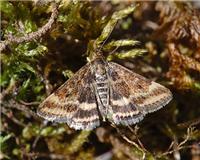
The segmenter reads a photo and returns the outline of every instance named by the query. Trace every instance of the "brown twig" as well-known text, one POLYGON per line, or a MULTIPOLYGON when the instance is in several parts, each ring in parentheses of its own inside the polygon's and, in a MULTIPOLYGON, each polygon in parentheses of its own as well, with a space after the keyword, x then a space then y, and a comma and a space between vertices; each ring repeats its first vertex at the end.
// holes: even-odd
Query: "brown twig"
MULTIPOLYGON (((127 155, 128 159, 133 160, 140 160, 140 157, 138 155, 131 153, 131 148, 125 144, 120 141, 119 139, 112 135, 110 135, 109 139, 111 144, 113 145, 113 152, 116 154, 120 152, 122 152, 126 157, 127 155)), ((121 158, 120 156, 119 158, 121 158)))
POLYGON ((35 138, 32 145, 33 150, 36 146, 38 142, 41 137, 41 133, 42 129, 46 127, 47 125, 47 123, 43 123, 40 125, 40 129, 39 133, 35 138))
POLYGON ((189 121, 178 124, 178 127, 183 128, 190 127, 200 124, 200 117, 193 119, 189 121))
POLYGON ((41 103, 39 102, 26 102, 22 100, 19 100, 20 103, 27 106, 35 105, 39 105, 41 103))
POLYGON ((140 140, 138 136, 137 135, 139 134, 137 134, 139 127, 136 125, 134 129, 130 126, 128 126, 129 130, 133 133, 137 140, 139 145, 140 145, 140 149, 141 147, 144 151, 148 152, 146 148, 145 148, 143 144, 140 140))
MULTIPOLYGON (((179 151, 186 148, 192 148, 192 145, 185 145, 189 140, 193 131, 194 128, 188 128, 187 131, 186 138, 182 141, 179 143, 175 141, 172 142, 169 147, 167 151, 159 155, 157 155, 158 159, 160 157, 163 157, 167 155, 172 154, 175 152, 179 151), (177 146, 175 148, 171 148, 175 145, 177 146)), ((200 142, 199 143, 200 145, 200 142)))
POLYGON ((17 86, 17 82, 15 80, 11 79, 10 82, 10 83, 7 88, 1 91, 0 96, 0 104, 3 103, 4 98, 8 95, 8 94, 13 93, 17 86))
POLYGON ((39 119, 36 113, 31 110, 26 106, 17 102, 14 100, 10 100, 10 101, 2 103, 2 107, 1 105, 2 109, 3 107, 8 108, 13 108, 18 110, 23 111, 28 118, 31 116, 35 118, 35 119, 39 119))
POLYGON ((115 124, 111 124, 112 127, 114 127, 121 137, 127 142, 135 147, 140 151, 142 152, 142 159, 145 159, 146 155, 145 151, 146 152, 147 151, 142 149, 144 148, 142 148, 136 143, 130 139, 124 134, 120 131, 118 127, 115 126, 115 124))
POLYGON ((49 81, 49 78, 48 78, 51 71, 52 66, 54 62, 50 63, 49 63, 45 66, 44 71, 44 81, 46 93, 48 95, 50 95, 53 89, 53 88, 49 81))
POLYGON ((6 47, 7 46, 14 43, 17 44, 24 42, 26 42, 34 40, 39 38, 43 35, 45 34, 51 29, 54 22, 58 15, 58 8, 56 4, 57 3, 52 3, 52 12, 51 17, 50 17, 48 22, 43 26, 36 31, 37 32, 32 32, 25 35, 26 36, 18 37, 11 37, 8 39, 0 43, 0 52, 2 52, 6 47))
POLYGON ((24 127, 27 126, 16 118, 14 116, 12 112, 7 110, 6 108, 1 108, 1 113, 2 113, 11 120, 15 123, 20 126, 24 127))

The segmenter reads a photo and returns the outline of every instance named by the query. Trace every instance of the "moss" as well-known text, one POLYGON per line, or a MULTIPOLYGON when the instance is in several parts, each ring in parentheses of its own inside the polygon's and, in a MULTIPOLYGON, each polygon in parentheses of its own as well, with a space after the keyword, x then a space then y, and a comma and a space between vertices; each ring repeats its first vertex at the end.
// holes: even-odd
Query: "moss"
POLYGON ((194 158, 193 152, 200 136, 199 130, 200 80, 199 74, 200 70, 199 45, 200 36, 198 30, 200 24, 199 8, 194 9, 193 3, 177 2, 135 2, 101 1, 97 2, 75 1, 37 2, 9 1, 1 1, 0 6, 2 15, 1 20, 2 35, 0 44, 1 56, 1 74, 0 78, 1 92, 0 98, 1 106, 1 130, 2 134, 0 138, 1 149, 0 158, 9 159, 58 159, 93 159, 99 156, 109 155, 115 159, 142 159, 145 154, 145 159, 173 159, 174 153, 184 159, 190 159, 194 158), (46 123, 34 114, 41 101, 73 75, 76 71, 86 63, 86 59, 93 56, 98 52, 102 52, 108 61, 116 61, 151 79, 160 82, 170 88, 174 96, 173 101, 163 109, 148 116, 134 128, 134 126, 113 128, 109 123, 103 124, 94 131, 74 131, 65 124, 46 123))

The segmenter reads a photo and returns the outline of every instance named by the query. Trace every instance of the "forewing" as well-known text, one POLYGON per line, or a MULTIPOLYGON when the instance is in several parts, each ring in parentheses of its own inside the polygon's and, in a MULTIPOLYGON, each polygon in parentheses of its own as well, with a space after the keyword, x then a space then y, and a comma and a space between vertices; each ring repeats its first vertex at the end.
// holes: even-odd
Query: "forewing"
MULTIPOLYGON (((122 96, 130 103, 136 108, 140 111, 139 112, 145 115, 147 113, 153 112, 161 108, 165 105, 172 99, 172 95, 169 89, 157 83, 147 79, 144 77, 131 71, 120 65, 112 62, 108 62, 109 68, 109 72, 111 80, 111 82, 113 85, 115 90, 119 92, 120 92, 121 96, 122 96)), ((110 97, 113 98, 115 97, 110 97)))
POLYGON ((92 87, 92 82, 93 76, 90 71, 89 64, 87 64, 81 68, 73 77, 68 80, 52 94, 41 103, 37 111, 38 115, 48 120, 57 122, 66 123, 71 127, 78 130, 78 129, 82 129, 89 130, 94 128, 99 125, 99 115, 97 109, 96 99, 94 91, 92 87))

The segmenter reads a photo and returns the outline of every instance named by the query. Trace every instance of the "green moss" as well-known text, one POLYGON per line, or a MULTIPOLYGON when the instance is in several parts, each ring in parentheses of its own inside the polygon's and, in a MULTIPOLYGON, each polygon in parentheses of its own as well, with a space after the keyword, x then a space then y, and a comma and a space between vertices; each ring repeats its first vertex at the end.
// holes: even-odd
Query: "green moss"
MULTIPOLYGON (((135 6, 125 2, 112 1, 108 2, 66 1, 56 2, 58 9, 58 17, 47 33, 31 41, 20 43, 11 43, 1 52, 1 68, 0 85, 2 89, 0 97, 2 107, 1 127, 2 133, 0 140, 2 158, 13 159, 24 159, 24 157, 32 158, 30 154, 37 154, 38 158, 44 159, 44 154, 48 160, 52 156, 62 156, 74 159, 93 159, 106 153, 111 153, 114 159, 127 159, 131 156, 140 159, 145 155, 145 159, 173 159, 173 146, 168 150, 171 142, 181 145, 179 152, 183 159, 191 156, 191 144, 196 144, 200 136, 198 126, 199 122, 200 88, 198 52, 199 48, 195 35, 199 34, 190 26, 198 26, 199 21, 192 6, 188 7, 184 2, 180 2, 182 7, 178 7, 175 3, 165 3, 159 2, 151 3, 141 2, 139 7, 134 1, 135 6), (75 131, 62 124, 51 123, 43 124, 43 120, 33 114, 36 110, 40 102, 68 79, 72 77, 86 62, 87 57, 92 58, 97 52, 101 52, 108 61, 119 61, 123 64, 135 62, 132 66, 135 71, 164 84, 173 91, 174 98, 172 102, 163 109, 145 117, 143 121, 138 124, 139 130, 136 135, 147 149, 136 147, 138 143, 130 128, 118 126, 126 136, 137 144, 135 146, 123 139, 121 135, 108 124, 101 123, 102 132, 98 134, 94 131, 75 131), (169 47, 169 43, 174 45, 177 50, 171 51, 169 47), (125 148, 119 148, 121 142, 125 148), (117 144, 112 138, 117 138, 117 144), (180 124, 184 124, 182 129, 180 124), (176 33, 185 33, 180 35, 176 33), (188 37, 180 37, 186 35, 188 37)), ((1 1, 0 6, 2 14, 2 40, 0 46, 7 40, 13 37, 17 38, 35 32, 46 24, 51 16, 52 8, 51 3, 40 3, 16 1, 1 1)))

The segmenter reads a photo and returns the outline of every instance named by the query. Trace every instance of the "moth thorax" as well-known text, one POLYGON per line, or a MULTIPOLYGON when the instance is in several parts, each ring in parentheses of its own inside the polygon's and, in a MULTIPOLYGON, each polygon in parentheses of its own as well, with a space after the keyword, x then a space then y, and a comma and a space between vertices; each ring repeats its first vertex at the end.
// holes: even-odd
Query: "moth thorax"
POLYGON ((93 65, 92 69, 93 67, 93 72, 97 75, 102 76, 100 75, 105 75, 106 74, 106 70, 105 65, 106 67, 105 61, 103 59, 99 58, 100 59, 96 59, 96 60, 92 62, 92 67, 93 65))

